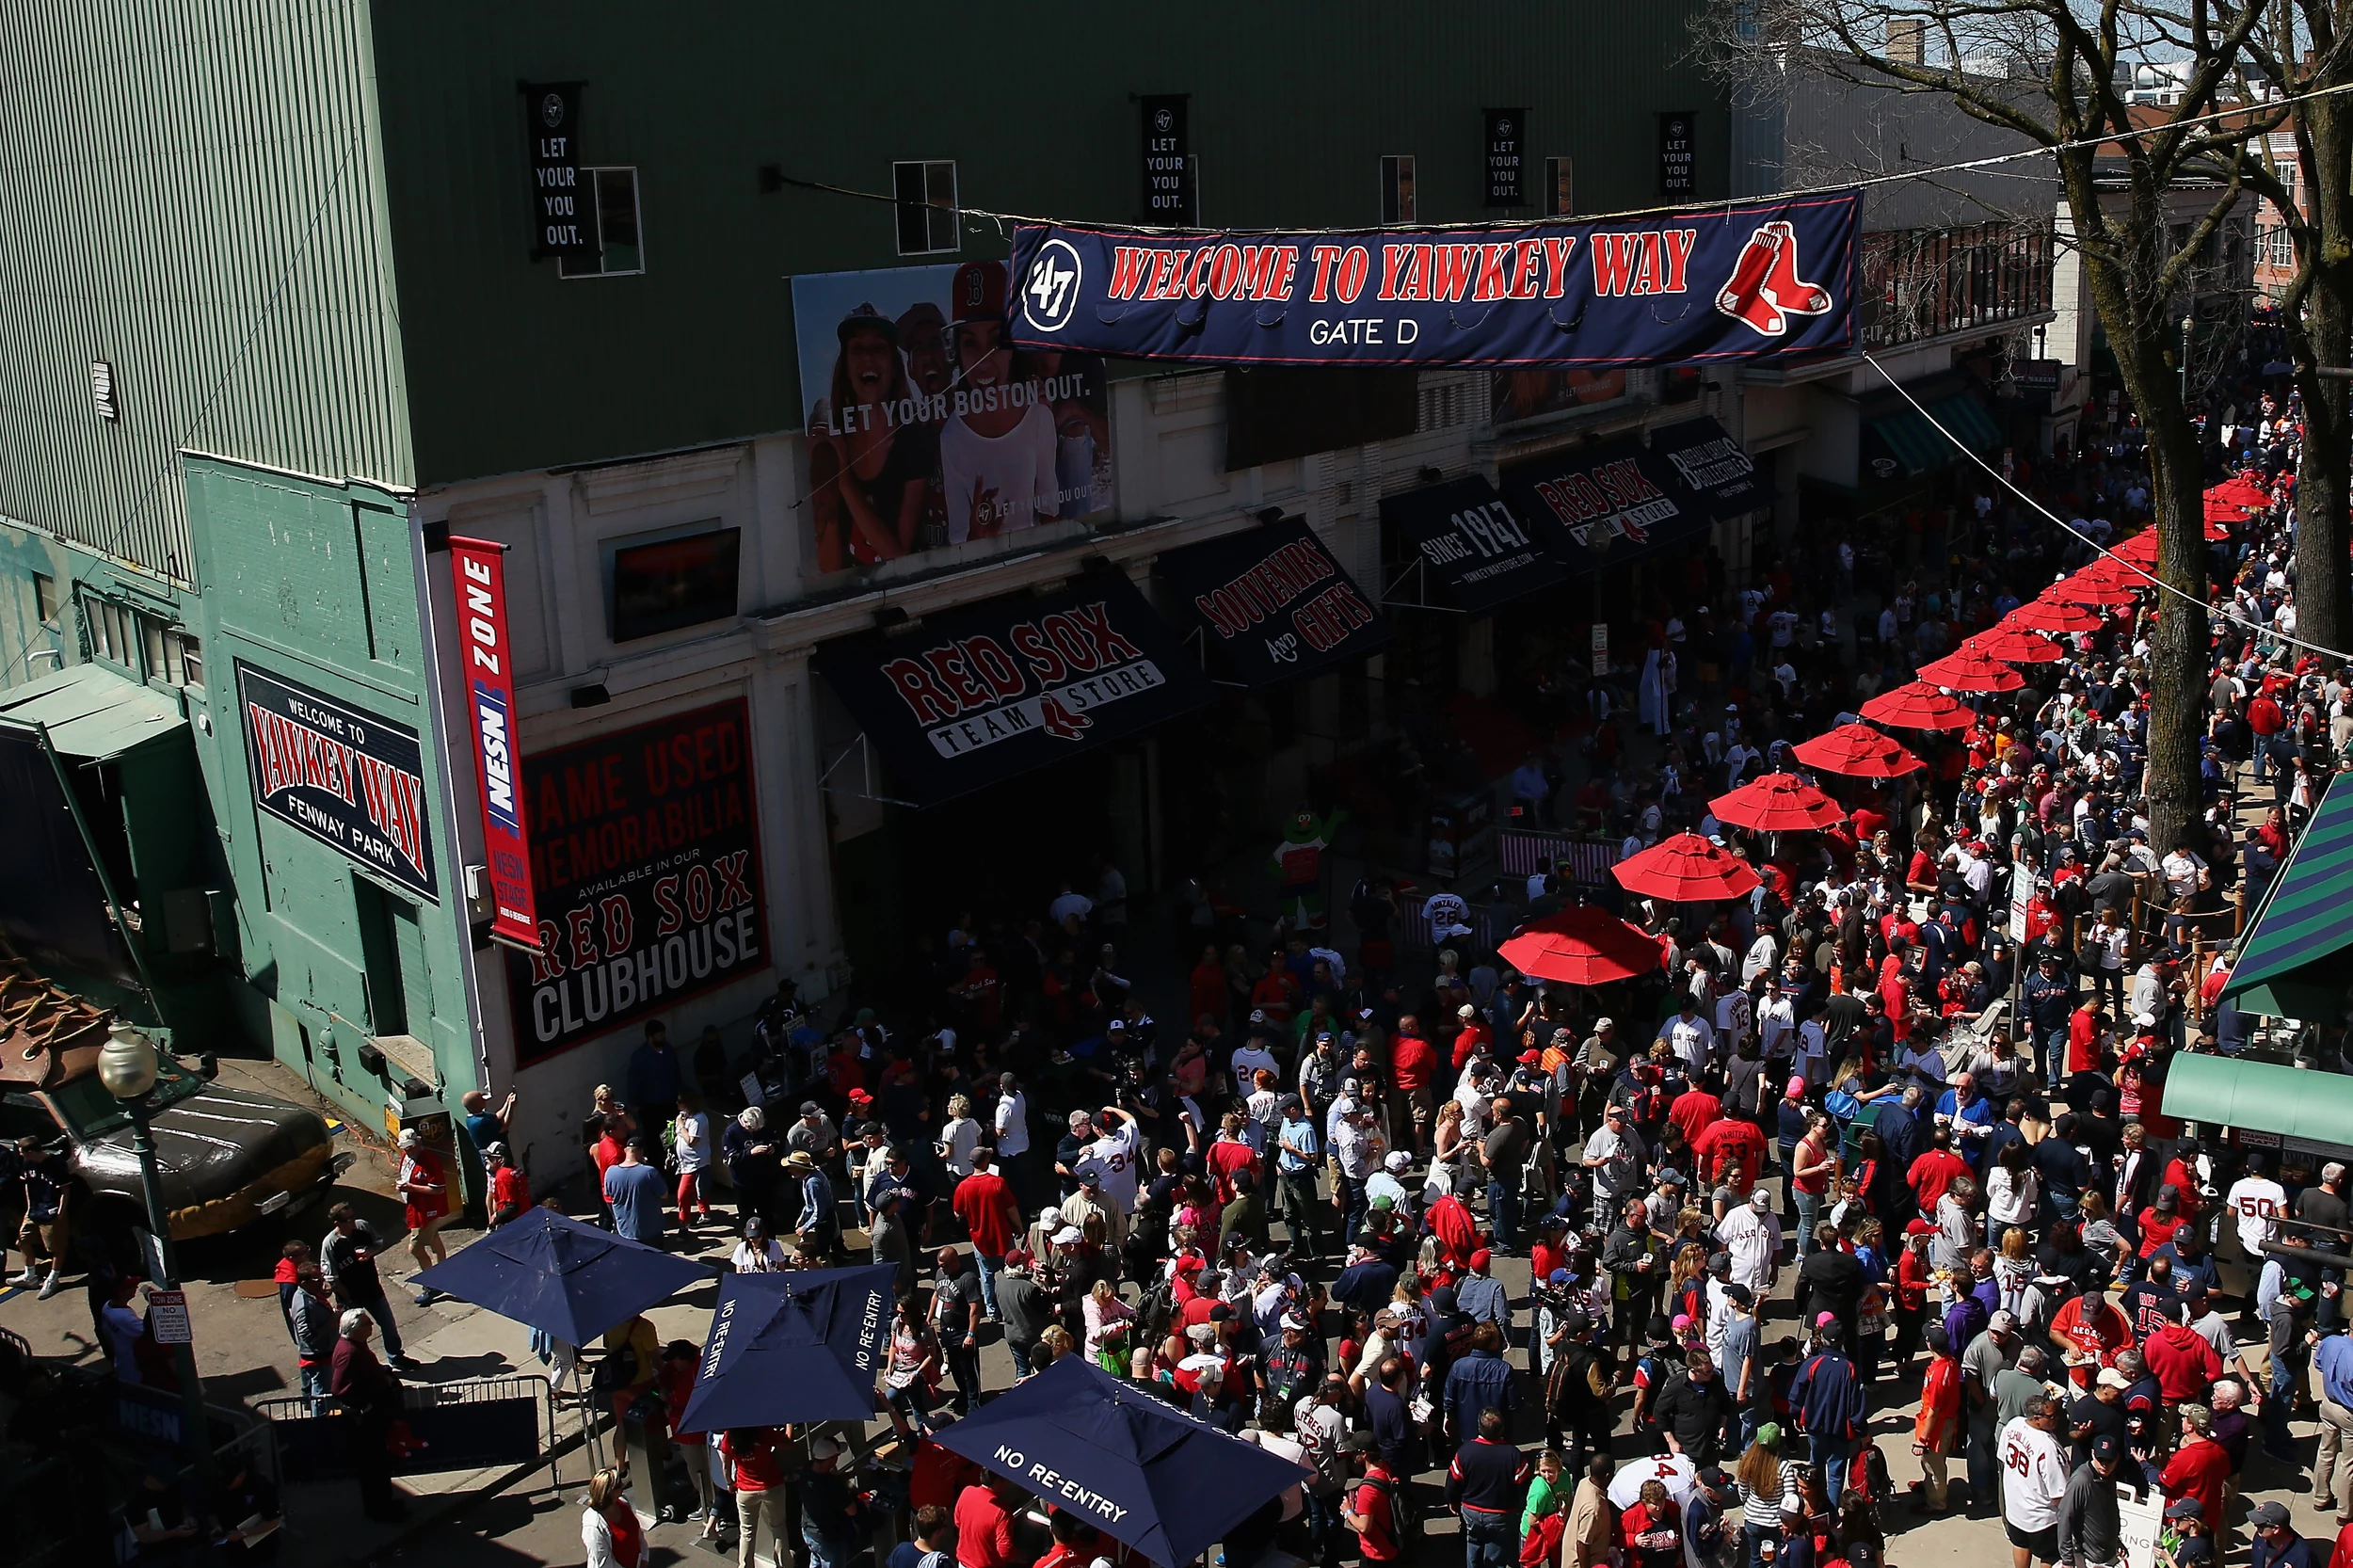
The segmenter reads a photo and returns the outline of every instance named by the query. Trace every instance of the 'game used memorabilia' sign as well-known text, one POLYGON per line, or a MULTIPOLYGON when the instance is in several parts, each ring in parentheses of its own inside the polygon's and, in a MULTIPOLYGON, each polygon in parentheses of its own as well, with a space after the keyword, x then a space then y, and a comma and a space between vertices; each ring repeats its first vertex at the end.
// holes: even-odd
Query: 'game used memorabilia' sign
POLYGON ((426 900, 438 899, 418 731, 238 661, 236 670, 251 787, 258 808, 426 900))
POLYGON ((1582 366, 1737 360, 1851 347, 1859 265, 1859 192, 1841 192, 1646 216, 1426 232, 1160 233, 1053 225, 1018 225, 1014 237, 1008 341, 1018 349, 1223 363, 1376 363, 1582 366))
POLYGON ((770 968, 746 704, 734 699, 595 737, 522 761, 533 880, 541 903, 537 954, 511 953, 509 974, 519 1063, 534 1062, 677 1003, 680 999, 770 968))
POLYGON ((1052 594, 1005 596, 924 621, 905 632, 877 634, 821 646, 813 662, 890 767, 890 794, 921 805, 934 804, 1070 756, 1079 749, 1125 737, 1208 703, 1211 691, 1197 664, 1124 575, 1105 572, 1081 575, 1052 594))

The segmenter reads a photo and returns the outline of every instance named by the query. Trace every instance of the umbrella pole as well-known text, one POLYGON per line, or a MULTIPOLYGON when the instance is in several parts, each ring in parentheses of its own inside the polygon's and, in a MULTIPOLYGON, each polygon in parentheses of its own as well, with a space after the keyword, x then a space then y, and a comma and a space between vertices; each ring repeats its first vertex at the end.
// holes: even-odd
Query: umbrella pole
POLYGON ((596 1404, 591 1391, 582 1388, 579 1361, 575 1356, 570 1378, 574 1394, 581 1401, 582 1422, 584 1440, 590 1461, 591 1474, 608 1467, 596 1404))

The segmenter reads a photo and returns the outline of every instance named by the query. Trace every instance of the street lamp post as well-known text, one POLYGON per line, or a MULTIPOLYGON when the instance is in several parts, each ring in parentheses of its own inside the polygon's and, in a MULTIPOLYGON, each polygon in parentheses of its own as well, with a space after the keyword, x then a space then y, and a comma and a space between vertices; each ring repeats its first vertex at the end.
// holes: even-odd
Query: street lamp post
MULTIPOLYGON (((120 1102, 131 1121, 133 1148, 139 1164, 142 1192, 161 1277, 153 1282, 158 1289, 178 1289, 176 1260, 152 1133, 149 1096, 158 1078, 158 1059, 152 1043, 134 1027, 119 1019, 109 1027, 109 1042, 101 1051, 97 1070, 103 1085, 120 1102)), ((209 1494, 213 1469, 206 1406, 191 1343, 173 1346, 174 1367, 182 1396, 182 1442, 200 1490, 209 1494)))

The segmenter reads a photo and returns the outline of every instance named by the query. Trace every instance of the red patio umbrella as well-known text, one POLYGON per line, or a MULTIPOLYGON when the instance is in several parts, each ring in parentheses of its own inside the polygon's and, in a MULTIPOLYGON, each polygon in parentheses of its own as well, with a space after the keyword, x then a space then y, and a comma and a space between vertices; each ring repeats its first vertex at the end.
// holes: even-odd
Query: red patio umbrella
POLYGON ((1612 873, 1624 888, 1638 894, 1681 903, 1714 901, 1742 896, 1758 886, 1759 876, 1747 863, 1708 840, 1689 832, 1674 835, 1612 867, 1612 873))
POLYGON ((2204 499, 2202 510, 2204 521, 2209 524, 2231 524, 2244 521, 2249 508, 2239 504, 2219 498, 2210 491, 2204 499))
POLYGON ((1523 974, 1542 980, 1590 986, 1652 973, 1661 967, 1664 955, 1657 941, 1642 931, 1597 907, 1577 904, 1529 923, 1499 946, 1501 959, 1523 974))
POLYGON ((1976 717, 1971 710, 1933 685, 1916 680, 1872 697, 1862 705, 1860 712, 1864 718, 1889 727, 1926 730, 1960 730, 1967 728, 1976 717))
POLYGON ((1923 768, 1921 760, 1897 742, 1864 724, 1849 724, 1798 744, 1791 749, 1796 759, 1808 767, 1847 776, 1894 779, 1923 768))
POLYGON ((2065 657, 2066 650, 2052 638, 2009 623, 2007 619, 1993 631, 1969 639, 1963 648, 1976 648, 1993 658, 2011 664, 2033 664, 2056 662, 2065 657))
POLYGON ((2041 598, 2047 602, 2117 607, 2132 603, 2135 592, 2149 584, 2139 568, 2128 563, 2104 558, 2101 562, 2081 569, 2044 591, 2041 598))
POLYGON ((1997 693, 2020 690, 2025 683, 2023 676, 2010 665, 1965 646, 1953 653, 1921 666, 1915 672, 1919 679, 1950 691, 1976 693, 1997 693))
POLYGON ((1766 774, 1710 802, 1710 810, 1721 823, 1765 832, 1823 829, 1846 819, 1846 809, 1827 794, 1792 774, 1766 774))
POLYGON ((2004 617, 2002 625, 2015 631, 2066 634, 2098 630, 2103 618, 2071 598, 2054 591, 2047 596, 2023 604, 2004 617))
POLYGON ((2135 535, 2114 547, 2112 553, 2117 557, 2132 564, 2144 566, 2153 565, 2157 558, 2158 541, 2156 531, 2153 528, 2135 535))
POLYGON ((2250 509, 2265 509, 2271 504, 2271 496, 2264 487, 2241 473, 2205 491, 2206 498, 2211 501, 2218 501, 2250 509))

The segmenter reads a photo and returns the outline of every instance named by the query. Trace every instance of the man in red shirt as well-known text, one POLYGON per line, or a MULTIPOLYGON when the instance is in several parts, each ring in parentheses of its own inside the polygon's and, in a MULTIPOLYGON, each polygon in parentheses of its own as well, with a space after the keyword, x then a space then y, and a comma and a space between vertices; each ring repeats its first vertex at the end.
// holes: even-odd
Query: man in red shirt
POLYGON ((1701 1135, 1722 1114, 1719 1094, 1695 1080, 1691 1086, 1673 1099, 1669 1108, 1669 1118, 1682 1131, 1686 1144, 1696 1151, 1701 1135))
POLYGON ((1343 1512, 1343 1524, 1359 1537, 1362 1560, 1368 1563, 1399 1561, 1402 1554, 1392 1512, 1392 1500, 1402 1483, 1382 1465, 1376 1453, 1369 1457, 1364 1475, 1350 1487, 1343 1512))
POLYGON ((1242 1112, 1229 1112, 1223 1120, 1217 1140, 1207 1153, 1205 1164, 1209 1174, 1215 1179, 1220 1204, 1232 1203, 1241 1187, 1255 1185, 1258 1157, 1246 1141, 1247 1117, 1242 1112))
POLYGON ((1953 1152, 1949 1128, 1940 1128, 1934 1132, 1932 1145, 1913 1160, 1905 1176, 1923 1215, 1934 1215, 1938 1202, 1954 1180, 1972 1174, 1966 1160, 1953 1152))
POLYGON ((2121 1310, 2108 1302, 2104 1287, 2096 1282, 2060 1308, 2051 1323, 2050 1339, 2069 1364, 2071 1377, 2077 1388, 2090 1389, 2094 1372, 2110 1365, 2117 1352, 2133 1344, 2132 1328, 2121 1310))
POLYGON ((2090 998, 2070 1016, 2067 1052, 2067 1069, 2070 1074, 2096 1072, 2100 1067, 2101 1038, 2105 1026, 2105 1003, 2096 998, 2090 998))
POLYGON ((1478 1048, 1491 1038, 1489 1031, 1479 1021, 1476 1010, 1470 1003, 1464 1003, 1457 1010, 1460 1026, 1452 1049, 1451 1058, 1453 1069, 1459 1073, 1478 1048))
POLYGON ((763 1519, 770 1532, 774 1556, 789 1559, 792 1544, 786 1534, 787 1496, 783 1467, 775 1451, 775 1434, 768 1428, 730 1430, 722 1433, 720 1446, 723 1455, 735 1466, 735 1496, 739 1520, 739 1561, 747 1565, 754 1561, 760 1527, 763 1519))
POLYGON ((1728 1112, 1711 1123, 1690 1144, 1701 1187, 1729 1186, 1738 1197, 1746 1198, 1761 1168, 1766 1150, 1765 1135, 1755 1124, 1728 1112))
POLYGON ((2210 1341, 2182 1321, 2177 1308, 2175 1317, 2148 1336, 2141 1345, 2145 1367, 2157 1379, 2164 1401, 2169 1406, 2203 1402, 2223 1368, 2210 1341))
POLYGON ((993 1150, 980 1145, 972 1153, 973 1173, 958 1183, 952 1197, 952 1208, 972 1240, 982 1286, 984 1310, 992 1320, 999 1317, 994 1280, 1022 1226, 1018 1205, 1008 1183, 993 1171, 993 1150))
POLYGON ((2201 1518, 2223 1516, 2225 1490, 2233 1470, 2228 1448, 2211 1439, 2212 1414, 2205 1406, 2192 1402, 2181 1414, 2181 1445, 2167 1461, 2157 1480, 2168 1505, 2193 1499, 2199 1506, 2201 1518))
POLYGON ((1015 1540, 1011 1496, 1016 1496, 1012 1483, 992 1475, 966 1487, 956 1502, 953 1518, 957 1533, 956 1559, 963 1568, 1008 1568, 1014 1555, 1015 1540))
POLYGON ((1410 1109, 1415 1152, 1427 1148, 1430 1130, 1435 1118, 1431 1079, 1436 1065, 1436 1053, 1428 1040, 1419 1035, 1417 1020, 1410 1014, 1400 1018, 1399 1032, 1391 1047, 1391 1072, 1410 1109))

